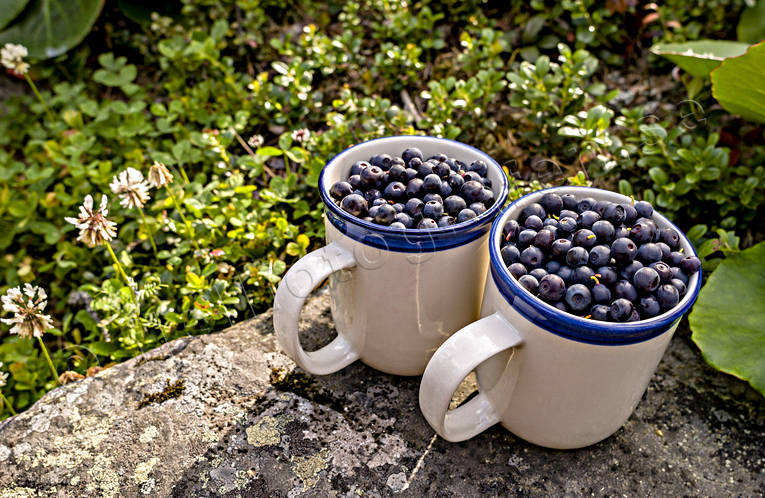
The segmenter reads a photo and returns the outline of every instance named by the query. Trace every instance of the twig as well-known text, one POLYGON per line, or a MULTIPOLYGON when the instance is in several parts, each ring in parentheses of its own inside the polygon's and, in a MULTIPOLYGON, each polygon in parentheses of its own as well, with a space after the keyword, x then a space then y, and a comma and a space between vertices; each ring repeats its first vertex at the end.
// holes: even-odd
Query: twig
POLYGON ((424 119, 421 114, 412 100, 406 89, 401 90, 401 96, 405 109, 414 117, 416 121, 420 121, 424 119))

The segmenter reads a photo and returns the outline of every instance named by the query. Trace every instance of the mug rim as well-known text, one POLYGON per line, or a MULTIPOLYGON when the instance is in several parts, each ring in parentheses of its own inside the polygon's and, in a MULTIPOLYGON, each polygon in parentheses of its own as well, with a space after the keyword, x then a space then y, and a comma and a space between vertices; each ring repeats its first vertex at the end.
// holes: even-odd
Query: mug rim
MULTIPOLYGON (((620 345, 646 341, 666 332, 688 311, 695 301, 701 286, 701 269, 692 276, 685 295, 674 308, 654 317, 634 322, 608 322, 588 319, 562 311, 532 294, 511 275, 501 256, 499 237, 512 208, 524 203, 528 203, 530 198, 544 192, 580 189, 584 192, 606 192, 610 195, 621 196, 628 204, 631 199, 616 192, 592 187, 561 186, 544 189, 527 194, 509 204, 496 219, 492 227, 489 244, 490 254, 490 270, 492 278, 506 302, 523 316, 547 331, 571 340, 601 345, 620 345)), ((659 219, 677 232, 681 239, 681 245, 689 247, 693 256, 697 256, 696 250, 683 232, 673 223, 655 210, 650 219, 659 219)))
POLYGON ((324 165, 319 176, 318 185, 321 198, 328 212, 328 219, 343 233, 350 236, 348 224, 360 228, 363 234, 351 237, 367 245, 406 252, 417 252, 423 250, 439 250, 457 246, 471 241, 480 236, 482 227, 491 223, 504 206, 509 192, 509 181, 501 165, 488 154, 470 145, 454 140, 426 135, 393 135, 368 140, 350 146, 337 154, 324 165), (347 154, 354 149, 380 141, 389 141, 393 139, 400 140, 446 142, 457 146, 477 155, 486 162, 488 167, 496 169, 501 180, 494 204, 483 213, 470 220, 449 226, 432 229, 404 229, 380 225, 358 218, 345 211, 334 202, 324 184, 324 177, 327 171, 342 161, 347 154))

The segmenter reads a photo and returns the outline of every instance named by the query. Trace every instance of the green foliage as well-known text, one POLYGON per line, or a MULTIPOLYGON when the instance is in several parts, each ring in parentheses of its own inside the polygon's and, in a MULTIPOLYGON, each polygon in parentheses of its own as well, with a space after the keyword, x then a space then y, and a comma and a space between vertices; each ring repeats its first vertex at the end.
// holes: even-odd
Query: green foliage
POLYGON ((748 44, 754 44, 759 42, 765 40, 765 1, 759 0, 755 0, 754 5, 749 6, 742 12, 741 17, 737 26, 737 39, 748 44))
POLYGON ((765 241, 723 261, 707 281, 689 318, 693 340, 698 345, 707 361, 716 368, 746 380, 761 393, 765 395, 765 317, 765 241))
POLYGON ((651 52, 665 57, 693 76, 701 78, 707 78, 710 72, 721 64, 726 58, 739 56, 746 52, 748 45, 745 43, 721 40, 699 40, 676 44, 657 44, 650 48, 651 52))
POLYGON ((765 100, 761 91, 765 86, 765 41, 750 47, 743 56, 727 59, 716 69, 711 74, 713 95, 726 110, 734 114, 738 114, 749 120, 758 122, 765 123, 765 100))

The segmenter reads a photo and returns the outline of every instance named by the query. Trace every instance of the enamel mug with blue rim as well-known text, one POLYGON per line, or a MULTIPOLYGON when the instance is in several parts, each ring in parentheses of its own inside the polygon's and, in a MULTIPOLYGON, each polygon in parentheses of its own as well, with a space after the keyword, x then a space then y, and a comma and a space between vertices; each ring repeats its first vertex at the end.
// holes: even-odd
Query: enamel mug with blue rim
MULTIPOLYGON (((430 360, 422 379, 419 395, 420 408, 426 419, 439 435, 452 442, 466 440, 499 423, 515 435, 537 445, 560 449, 577 448, 597 443, 617 431, 629 418, 642 396, 682 316, 692 306, 700 287, 700 271, 689 278, 687 293, 676 307, 650 319, 624 323, 601 322, 565 313, 535 297, 512 277, 500 255, 502 228, 506 221, 518 218, 524 207, 540 200, 544 193, 569 194, 620 203, 629 203, 630 199, 614 192, 584 187, 560 187, 527 195, 511 204, 494 222, 489 240, 490 268, 483 296, 481 319, 465 327, 444 342, 430 360), (471 371, 475 371, 480 393, 456 409, 448 410, 453 394, 460 383, 471 371)), ((686 254, 696 254, 688 239, 663 216, 653 213, 653 219, 660 228, 673 227, 681 236, 681 246, 686 254)))
POLYGON ((320 375, 336 372, 357 359, 378 370, 397 375, 420 375, 434 352, 450 335, 478 318, 489 259, 488 241, 491 224, 506 201, 508 190, 507 178, 499 165, 488 155, 470 146, 450 140, 423 136, 395 136, 368 141, 349 148, 334 157, 323 169, 319 181, 320 194, 325 205, 327 245, 305 256, 292 266, 280 283, 274 302, 274 326, 281 348, 305 371, 320 375), (347 179, 353 163, 383 152, 395 157, 410 147, 419 148, 425 157, 443 153, 469 164, 480 159, 489 166, 488 175, 496 201, 487 211, 469 221, 437 229, 401 229, 378 225, 353 216, 335 204, 329 194, 332 183, 347 179), (332 315, 338 335, 331 343, 315 351, 306 352, 301 345, 298 333, 298 322, 300 311, 311 291, 321 284, 328 276, 332 315))

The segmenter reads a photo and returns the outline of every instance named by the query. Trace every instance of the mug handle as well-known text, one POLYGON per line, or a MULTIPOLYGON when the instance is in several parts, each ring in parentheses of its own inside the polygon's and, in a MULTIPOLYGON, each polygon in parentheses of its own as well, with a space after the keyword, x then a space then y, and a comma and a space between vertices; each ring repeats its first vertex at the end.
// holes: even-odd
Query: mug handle
POLYGON ((502 351, 521 344, 523 340, 517 330, 499 312, 495 313, 470 324, 454 334, 441 345, 430 360, 423 375, 419 392, 419 403, 421 411, 428 422, 441 437, 451 442, 460 442, 471 438, 495 424, 500 420, 485 393, 480 393, 468 402, 452 411, 448 410, 453 394, 466 376, 485 360, 502 351))
POLYGON ((278 341, 281 347, 303 370, 316 375, 323 375, 336 372, 358 359, 359 355, 348 340, 339 334, 332 342, 315 352, 306 352, 301 346, 298 334, 299 315, 308 295, 326 278, 334 272, 356 266, 356 260, 352 253, 333 242, 326 246, 312 252, 303 257, 294 264, 285 275, 278 286, 273 307, 273 322, 278 341))

